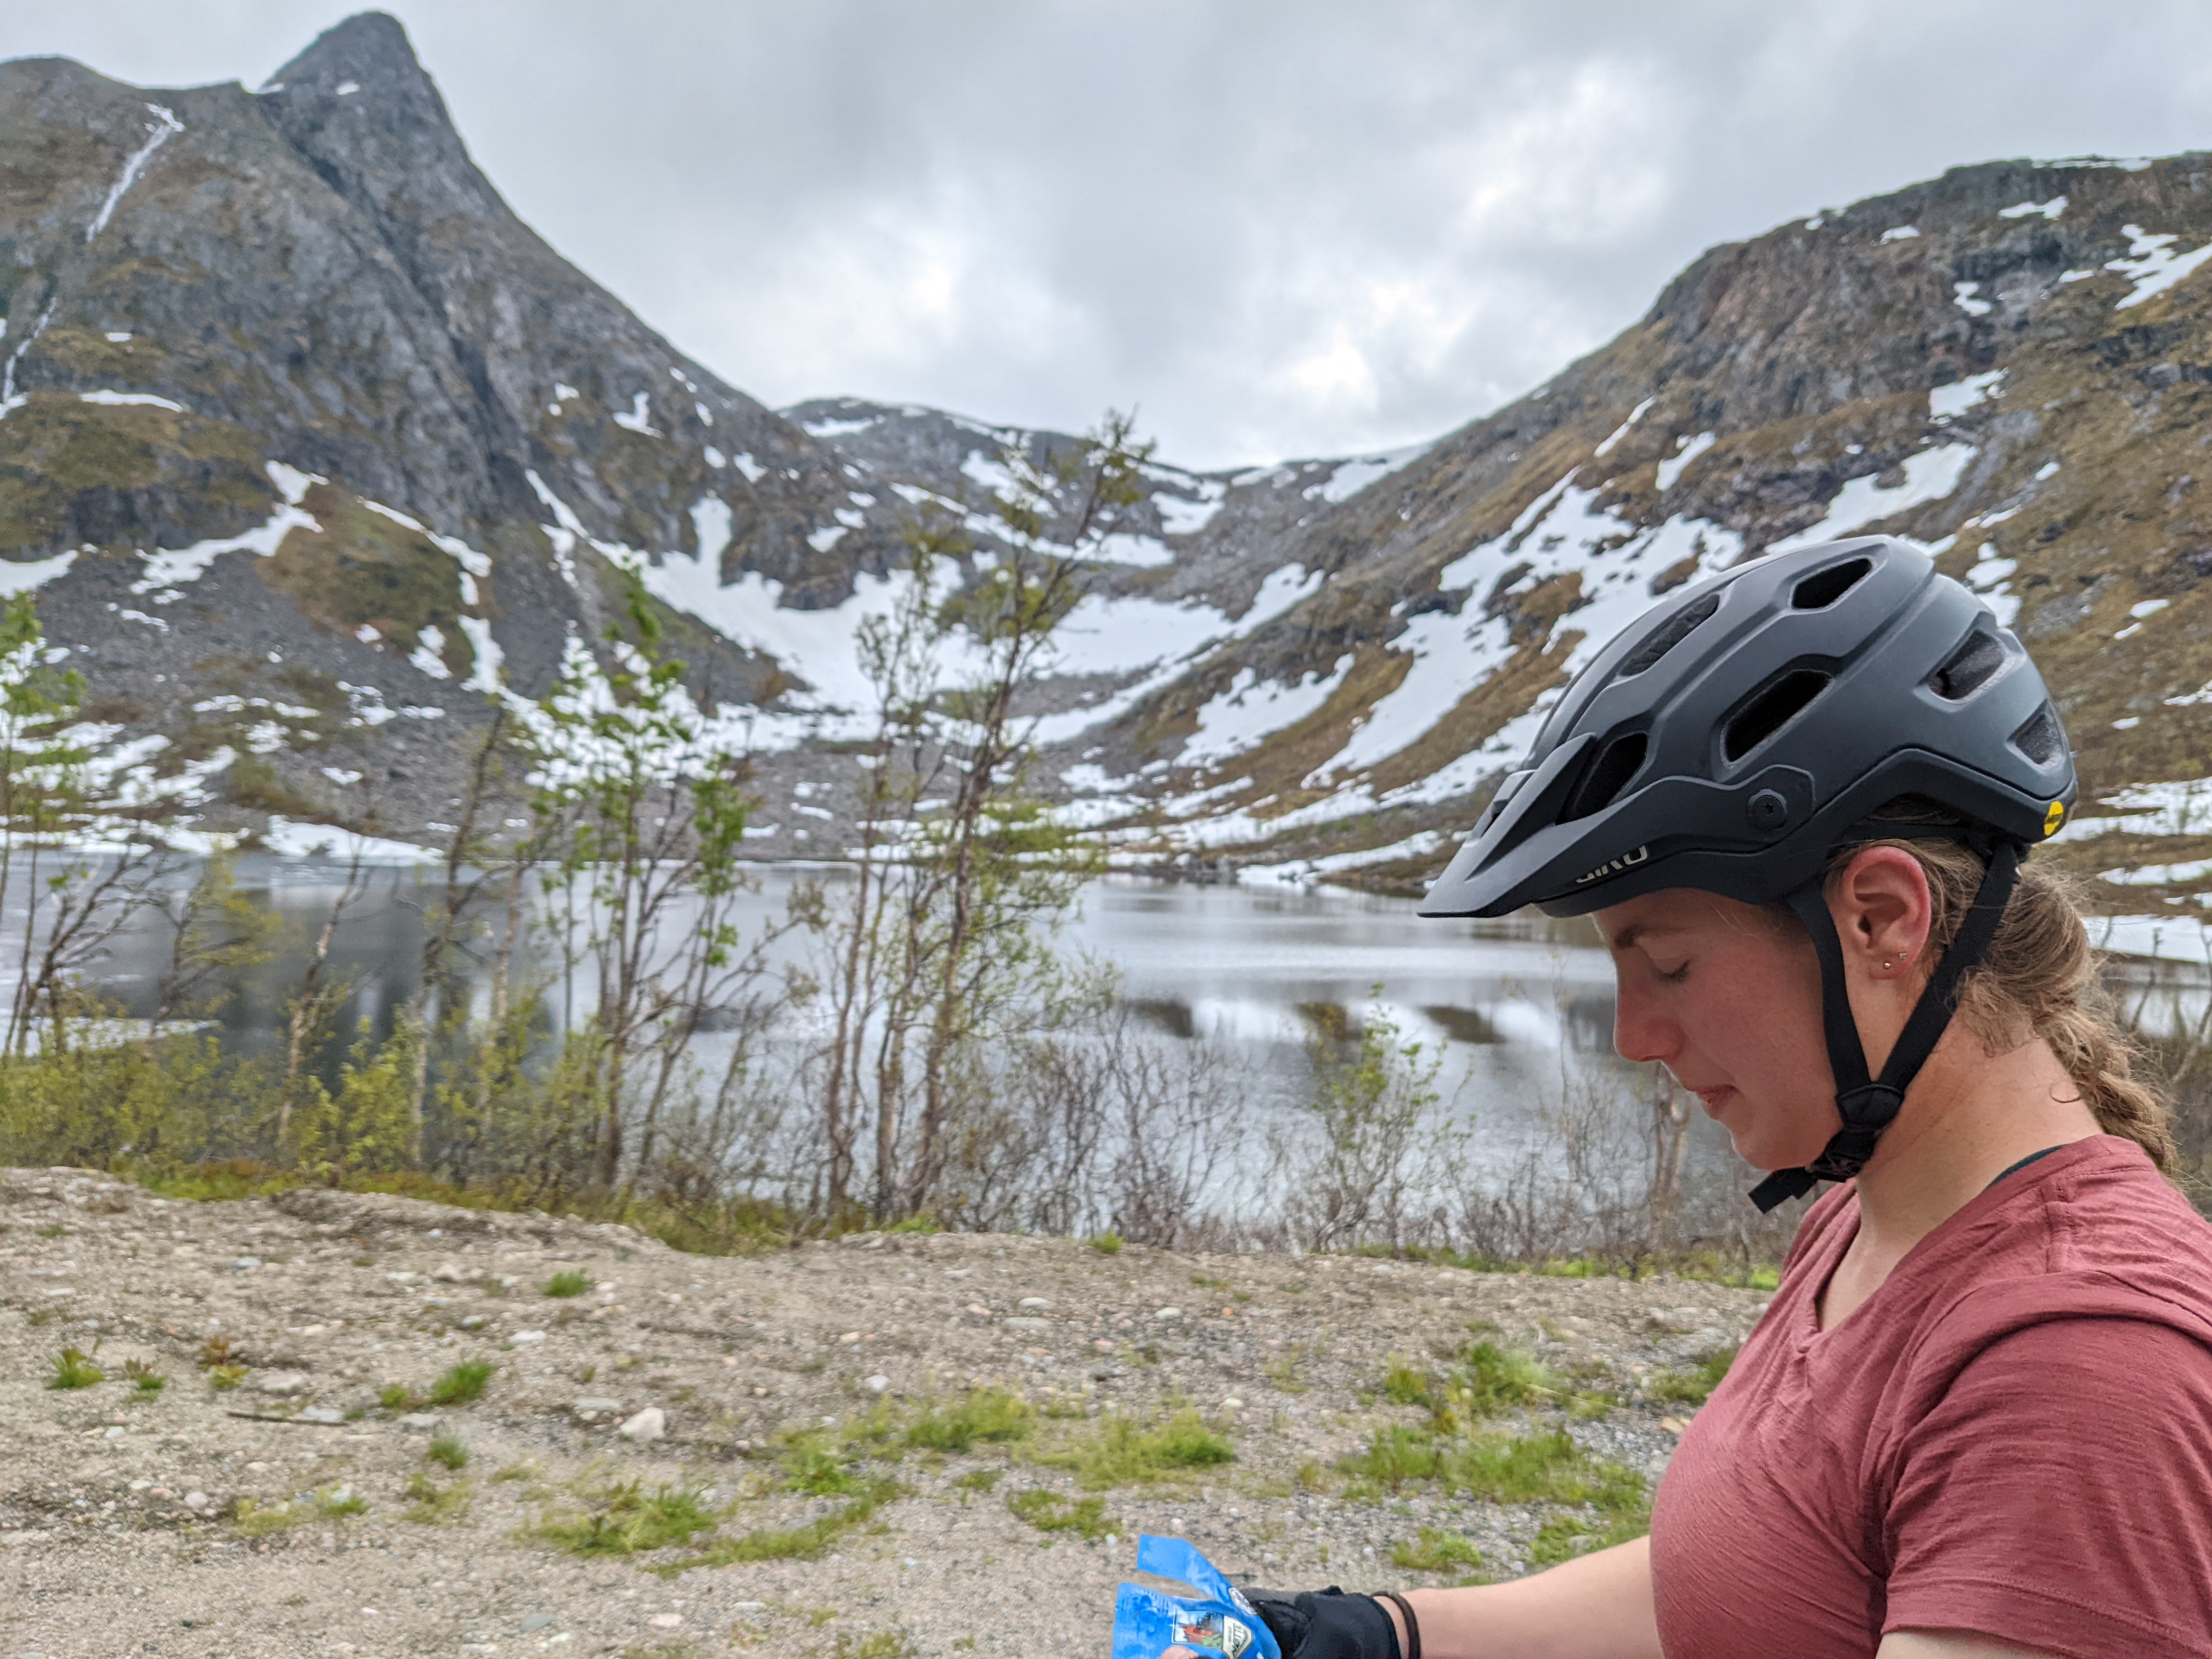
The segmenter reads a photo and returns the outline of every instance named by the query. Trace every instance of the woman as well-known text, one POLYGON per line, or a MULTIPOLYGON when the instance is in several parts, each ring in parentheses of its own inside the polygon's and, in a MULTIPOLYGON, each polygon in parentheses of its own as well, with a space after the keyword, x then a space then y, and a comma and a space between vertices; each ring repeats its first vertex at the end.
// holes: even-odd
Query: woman
POLYGON ((2063 823, 2075 786, 2063 734, 2032 662, 1979 601, 1902 542, 1872 538, 1771 556, 1682 594, 1614 642, 1577 678, 1422 909, 1428 915, 1498 915, 1526 905, 1595 919, 1615 963, 1620 1052, 1666 1066, 1768 1176, 1752 1195, 1764 1208, 1836 1180, 1805 1217, 1770 1310, 1682 1440, 1656 1496, 1650 1536, 1507 1584, 1401 1595, 1255 1595, 1287 1659, 1687 1659, 2212 1655, 2212 1231, 2161 1176, 2172 1155, 2161 1106, 2129 1073, 2125 1046, 2100 1013, 2087 939, 2063 887, 2020 856, 2063 823))

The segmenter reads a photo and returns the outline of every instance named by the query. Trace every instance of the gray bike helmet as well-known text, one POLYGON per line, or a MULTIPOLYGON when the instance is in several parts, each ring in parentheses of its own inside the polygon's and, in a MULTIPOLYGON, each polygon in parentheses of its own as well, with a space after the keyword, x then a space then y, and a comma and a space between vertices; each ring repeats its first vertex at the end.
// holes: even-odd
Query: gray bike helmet
POLYGON ((1753 561, 1676 595, 1615 639, 1565 688, 1522 767, 1505 778, 1473 833, 1419 907, 1423 916, 1499 916, 1528 904, 1567 917, 1668 887, 1698 888, 1757 905, 1787 902, 1805 922, 1821 962, 1825 1030, 1844 1127, 1813 1165, 1772 1174, 1752 1194, 1763 1209, 1862 1168, 1949 1018, 1961 978, 1989 948, 2026 847, 2057 831, 2071 809, 2076 786, 2070 750, 2042 679, 2018 640, 1979 599, 1903 541, 1878 536, 1808 547, 1753 561), (1918 832, 1966 841, 1986 860, 1988 876, 1878 1079, 1870 1079, 1844 992, 1841 951, 1820 884, 1835 853, 1859 841, 1918 832), (1868 820, 1902 800, 1954 822, 1932 830, 1868 820))

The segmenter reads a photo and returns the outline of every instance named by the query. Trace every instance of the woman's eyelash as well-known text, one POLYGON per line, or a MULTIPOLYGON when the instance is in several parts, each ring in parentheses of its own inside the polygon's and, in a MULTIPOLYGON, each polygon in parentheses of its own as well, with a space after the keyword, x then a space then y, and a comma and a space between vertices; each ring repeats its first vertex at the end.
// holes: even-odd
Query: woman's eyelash
POLYGON ((1673 970, 1656 969, 1660 977, 1669 981, 1679 982, 1686 978, 1689 969, 1690 963, 1686 961, 1673 970))

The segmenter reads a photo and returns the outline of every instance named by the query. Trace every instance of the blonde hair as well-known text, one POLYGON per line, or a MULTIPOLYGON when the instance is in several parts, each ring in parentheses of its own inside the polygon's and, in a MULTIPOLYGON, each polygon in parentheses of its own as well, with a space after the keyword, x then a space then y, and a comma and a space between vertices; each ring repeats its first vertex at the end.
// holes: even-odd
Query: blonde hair
MULTIPOLYGON (((1963 981, 1956 1014, 1992 1056, 2039 1037, 2051 1048, 2104 1132, 2136 1142, 2161 1171, 2172 1171, 2178 1159, 2167 1103, 2133 1072, 2142 1050, 2116 1019, 2114 1002, 2099 975, 2099 952, 2091 946, 2070 881, 2043 866, 2023 865, 1991 946, 1963 981)), ((1929 963, 1949 947, 1976 896, 1984 873, 1984 863, 1970 848, 1952 840, 1877 839, 1850 848, 1831 864, 1827 880, 1832 886, 1853 857, 1871 847, 1896 847, 1916 859, 1927 876, 1932 903, 1929 963)))

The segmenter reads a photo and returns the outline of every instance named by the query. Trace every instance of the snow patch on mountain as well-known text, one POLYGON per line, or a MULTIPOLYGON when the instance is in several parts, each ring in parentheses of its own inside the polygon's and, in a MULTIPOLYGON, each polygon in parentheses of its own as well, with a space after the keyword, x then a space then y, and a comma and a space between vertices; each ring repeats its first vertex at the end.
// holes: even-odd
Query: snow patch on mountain
POLYGON ((1870 526, 1954 493, 1977 450, 1973 445, 1952 443, 1915 453, 1901 463, 1905 477, 1903 483, 1886 487, 1877 483, 1878 474, 1849 479, 1831 502, 1821 521, 1772 545, 1769 551, 1781 551, 1844 538, 1870 526))
POLYGON ((1340 684, 1354 661, 1352 653, 1341 655, 1328 675, 1310 672, 1288 686, 1276 680, 1259 681, 1252 667, 1240 668, 1230 688, 1203 704, 1197 713, 1197 731, 1183 745, 1178 763, 1191 767, 1211 767, 1247 750, 1321 708, 1340 684))
POLYGON ((1429 452, 1437 441, 1432 440, 1370 456, 1357 458, 1337 464, 1326 481, 1302 492, 1310 499, 1316 498, 1332 504, 1341 504, 1380 479, 1397 471, 1429 452))
MULTIPOLYGON (((1698 577, 1727 568, 1743 550, 1741 538, 1719 525, 1674 514, 1658 526, 1642 527, 1597 505, 1598 489, 1575 484, 1577 469, 1536 499, 1504 533, 1477 545, 1439 572, 1439 586, 1471 592, 1460 616, 1434 611, 1414 617, 1390 648, 1413 659, 1403 681, 1374 705, 1337 754, 1306 780, 1309 787, 1348 781, 1418 741, 1516 654, 1510 616, 1477 609, 1530 592, 1554 577, 1579 578, 1579 604, 1554 623, 1553 632, 1579 635, 1564 666, 1570 676, 1652 605, 1651 578, 1686 559, 1698 577)), ((1443 800, 1473 787, 1524 752, 1559 692, 1554 689, 1477 747, 1424 778, 1389 792, 1371 804, 1443 800)), ((1366 810, 1363 790, 1340 795, 1340 811, 1366 810)))
POLYGON ((2170 246, 2179 239, 2175 234, 2148 234, 2138 224, 2124 225, 2123 233, 2130 238, 2130 258, 2106 262, 2105 268, 2130 276, 2134 289, 2117 302, 2114 310, 2130 308, 2172 289, 2212 257, 2212 241, 2185 254, 2174 254, 2170 246))

